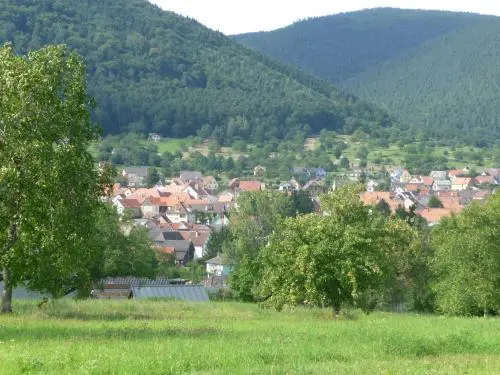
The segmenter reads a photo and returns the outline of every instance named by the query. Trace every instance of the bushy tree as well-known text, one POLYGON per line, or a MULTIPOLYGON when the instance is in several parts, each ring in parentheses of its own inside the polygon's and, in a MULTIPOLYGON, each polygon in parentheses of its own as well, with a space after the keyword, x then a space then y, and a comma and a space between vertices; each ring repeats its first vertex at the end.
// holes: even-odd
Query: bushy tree
POLYGON ((387 219, 371 208, 363 205, 358 196, 359 188, 351 186, 344 186, 335 192, 320 197, 325 216, 308 215, 281 220, 262 253, 262 280, 257 289, 259 297, 265 300, 267 304, 279 309, 286 305, 327 306, 332 307, 337 313, 345 302, 368 310, 374 306, 378 299, 377 295, 384 293, 390 280, 396 277, 399 264, 395 261, 410 245, 414 239, 414 233, 404 221, 393 218, 387 219))
POLYGON ((242 192, 238 198, 236 206, 230 213, 231 220, 232 244, 227 255, 236 261, 237 267, 231 276, 230 283, 236 297, 243 300, 254 300, 254 290, 260 279, 261 263, 260 252, 267 244, 271 233, 276 229, 276 225, 281 218, 295 215, 291 199, 281 192, 267 190, 256 192, 242 192))
POLYGON ((450 218, 443 219, 433 232, 430 238, 436 252, 430 264, 435 276, 434 289, 436 293, 437 303, 439 310, 446 314, 467 315, 487 314, 491 311, 499 312, 500 306, 500 194, 494 194, 485 205, 474 203, 459 214, 450 218))
POLYGON ((89 246, 105 182, 101 177, 88 150, 89 144, 98 138, 99 129, 92 124, 89 113, 93 102, 87 95, 85 80, 85 68, 79 57, 62 46, 52 46, 31 52, 25 57, 15 55, 12 48, 8 45, 0 49, 0 197, 0 267, 3 273, 4 287, 1 310, 6 313, 11 311, 12 288, 17 284, 26 281, 32 289, 49 292, 56 296, 73 287, 83 288, 88 286, 92 277, 90 267, 98 249, 89 246))

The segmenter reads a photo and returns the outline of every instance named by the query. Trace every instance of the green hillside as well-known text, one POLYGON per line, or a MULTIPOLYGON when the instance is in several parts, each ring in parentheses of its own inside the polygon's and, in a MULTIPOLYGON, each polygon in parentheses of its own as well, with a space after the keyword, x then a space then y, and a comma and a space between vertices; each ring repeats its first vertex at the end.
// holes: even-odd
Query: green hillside
POLYGON ((291 67, 286 66, 240 45, 224 35, 206 28, 194 20, 164 11, 145 0, 87 0, 83 1, 43 0, 0 0, 0 43, 11 41, 19 53, 51 43, 65 43, 83 55, 88 66, 89 87, 98 104, 94 117, 104 128, 107 133, 130 131, 145 133, 152 131, 171 137, 183 137, 200 131, 205 136, 213 136, 223 143, 234 138, 248 139, 257 142, 272 138, 281 138, 293 131, 316 132, 323 128, 351 132, 358 127, 383 137, 383 128, 392 125, 386 113, 366 104, 322 81, 291 67))
POLYGON ((415 133, 423 128, 427 136, 440 136, 482 145, 490 144, 500 133, 500 124, 498 111, 500 100, 498 85, 500 74, 497 66, 500 56, 500 18, 473 14, 382 8, 305 20, 272 32, 247 34, 234 37, 240 42, 286 62, 294 64, 310 72, 352 91, 361 98, 375 103, 388 110, 403 122, 414 125, 415 133))

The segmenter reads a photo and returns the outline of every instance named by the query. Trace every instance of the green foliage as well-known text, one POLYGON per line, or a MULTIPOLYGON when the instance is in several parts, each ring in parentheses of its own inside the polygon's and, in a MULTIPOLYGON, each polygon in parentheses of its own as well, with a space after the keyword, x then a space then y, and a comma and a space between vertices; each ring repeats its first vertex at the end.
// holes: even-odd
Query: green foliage
POLYGON ((253 300, 255 295, 254 290, 260 279, 261 270, 260 251, 268 242, 269 237, 275 229, 280 219, 294 215, 295 211, 290 197, 278 191, 265 190, 258 192, 244 192, 239 195, 236 206, 230 213, 231 221, 231 234, 233 239, 232 244, 227 255, 236 261, 237 266, 231 275, 231 287, 237 298, 244 300, 253 300))
POLYGON ((153 248, 153 244, 146 228, 138 227, 133 227, 133 222, 125 217, 120 219, 114 207, 107 205, 102 207, 97 221, 95 225, 95 231, 92 241, 87 245, 99 249, 98 256, 94 256, 94 264, 92 268, 94 272, 93 279, 99 279, 108 276, 122 276, 155 277, 157 262, 153 248))
POLYGON ((280 310, 286 305, 329 306, 338 312, 343 304, 353 304, 367 310, 373 309, 378 300, 378 295, 383 293, 388 282, 396 276, 399 269, 398 259, 407 251, 414 238, 414 233, 406 223, 398 219, 387 219, 379 215, 361 202, 358 195, 358 186, 343 186, 334 193, 322 196, 321 201, 325 216, 308 215, 282 220, 271 237, 269 243, 262 251, 262 261, 263 265, 262 280, 258 288, 258 294, 270 305, 280 310))
POLYGON ((387 109, 405 124, 412 125, 407 134, 414 137, 420 130, 425 137, 441 138, 448 144, 456 144, 458 140, 481 147, 493 144, 500 134, 500 123, 497 109, 500 105, 496 84, 500 78, 496 64, 498 60, 499 42, 496 37, 500 29, 500 18, 475 14, 411 10, 389 9, 372 9, 358 12, 308 19, 275 31, 240 35, 235 39, 282 61, 295 65, 345 88, 362 98, 375 103, 387 109))
POLYGON ((431 264, 435 277, 434 288, 439 309, 446 314, 467 315, 480 315, 499 311, 500 305, 500 194, 494 194, 485 205, 474 203, 459 214, 448 219, 444 219, 432 233, 431 240, 436 252, 431 264))
MULTIPOLYGON (((7 289, 27 279, 31 288, 59 296, 72 287, 83 288, 88 287, 92 276, 89 269, 98 250, 88 245, 92 238, 93 230, 105 184, 109 183, 107 167, 100 174, 87 150, 91 142, 97 139, 100 130, 90 121, 90 111, 93 101, 86 93, 85 68, 80 57, 61 46, 53 46, 30 52, 26 57, 16 56, 10 46, 0 47, 0 84, 2 95, 0 102, 0 237, 0 267, 3 271, 7 289)), ((2 311, 10 311, 9 299, 6 293, 2 299, 2 311)))
POLYGON ((310 133, 326 128, 341 131, 347 117, 355 119, 356 126, 369 126, 380 132, 391 123, 386 113, 370 106, 297 69, 286 66, 248 49, 217 32, 207 29, 194 20, 165 11, 145 0, 91 0, 83 2, 75 1, 32 0, 26 1, 0 0, 0 42, 12 41, 19 53, 51 43, 64 43, 85 57, 90 91, 96 98, 98 105, 93 116, 104 128, 106 133, 133 132, 143 133, 156 132, 168 137, 181 137, 198 134, 203 138, 210 136, 222 145, 239 138, 259 142, 273 137, 282 138, 292 127, 303 126, 310 133))
POLYGON ((428 203, 428 207, 431 208, 441 208, 443 207, 443 203, 440 200, 436 195, 432 195, 429 199, 428 203))

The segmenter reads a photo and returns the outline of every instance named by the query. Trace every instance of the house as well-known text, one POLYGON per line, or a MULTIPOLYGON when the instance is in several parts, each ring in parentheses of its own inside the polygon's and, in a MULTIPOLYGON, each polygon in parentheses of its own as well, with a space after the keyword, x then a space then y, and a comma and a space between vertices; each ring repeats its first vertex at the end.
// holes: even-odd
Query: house
POLYGON ((122 177, 126 178, 129 187, 138 187, 145 186, 147 181, 148 173, 148 167, 128 167, 123 169, 121 173, 122 177))
POLYGON ((228 276, 232 271, 234 262, 226 259, 222 256, 219 253, 216 257, 206 261, 206 269, 208 277, 213 276, 228 276))
POLYGON ((323 193, 324 191, 324 185, 323 181, 314 180, 310 180, 304 185, 302 189, 310 193, 311 197, 315 197, 323 193))
POLYGON ((486 169, 485 173, 490 176, 491 176, 496 179, 494 180, 500 181, 500 168, 488 168, 490 169, 486 169))
POLYGON ((430 176, 422 176, 421 179, 421 181, 424 186, 424 187, 429 189, 432 188, 432 187, 434 183, 434 178, 430 176))
POLYGON ((178 223, 182 222, 195 223, 196 216, 189 206, 181 202, 180 202, 168 207, 164 214, 169 221, 173 223, 178 223))
POLYGON ((240 191, 259 191, 264 190, 264 184, 259 181, 255 180, 250 180, 252 181, 240 181, 239 183, 239 187, 240 191))
POLYGON ((432 190, 435 191, 446 191, 451 190, 452 183, 451 182, 451 181, 446 179, 442 180, 436 179, 433 184, 432 186, 432 190))
POLYGON ((195 182, 199 180, 202 180, 203 176, 201 172, 197 171, 181 171, 180 174, 180 180, 184 182, 195 182))
POLYGON ((466 190, 470 188, 472 184, 472 178, 468 177, 454 177, 452 181, 451 189, 455 191, 459 191, 466 190))
POLYGON ((194 259, 199 259, 206 255, 206 247, 211 234, 210 232, 190 231, 182 231, 178 233, 182 236, 182 239, 191 241, 195 249, 194 259))
POLYGON ((130 284, 104 284, 100 287, 96 288, 91 291, 91 298, 100 299, 130 299, 133 295, 130 284))
POLYGON ((412 177, 408 170, 404 169, 402 172, 400 177, 399 180, 402 183, 408 183, 412 178, 412 177))
POLYGON ((229 204, 233 203, 235 198, 234 194, 226 190, 222 192, 217 196, 219 202, 222 203, 229 204))
POLYGON ((437 224, 445 217, 449 217, 455 213, 456 212, 451 209, 447 208, 424 208, 426 209, 417 210, 416 213, 423 217, 427 222, 428 222, 429 226, 433 226, 437 224))
POLYGON ((430 173, 430 177, 431 177, 435 180, 446 180, 448 176, 448 172, 446 171, 433 171, 430 173))
POLYGON ((420 192, 419 191, 423 186, 422 184, 418 183, 408 183, 406 186, 406 191, 414 193, 420 192))
POLYGON ((383 200, 388 204, 391 209, 393 213, 400 207, 404 207, 404 202, 401 202, 395 199, 395 196, 390 192, 365 192, 360 195, 360 200, 366 205, 371 206, 375 206, 383 200))
POLYGON ((159 134, 155 133, 149 133, 148 138, 148 140, 155 142, 157 142, 161 141, 162 137, 159 134))
POLYGON ((160 252, 175 255, 175 260, 177 265, 181 266, 185 266, 194 259, 195 250, 194 246, 192 242, 188 240, 166 240, 161 242, 157 242, 156 245, 160 252))
POLYGON ((496 184, 496 181, 494 177, 490 175, 483 175, 479 176, 476 176, 474 180, 475 184, 480 185, 485 185, 496 184))
POLYGON ((216 179, 212 176, 208 176, 203 179, 203 183, 202 185, 204 189, 212 193, 218 190, 219 186, 219 185, 216 179))
POLYGON ((464 176, 467 172, 466 170, 456 169, 454 170, 449 170, 448 173, 448 178, 453 181, 456 177, 464 176))
POLYGON ((266 171, 266 167, 265 167, 261 165, 258 165, 254 168, 253 172, 254 176, 258 176, 259 177, 263 176, 266 171))
POLYGON ((126 212, 128 212, 131 214, 132 218, 137 218, 142 216, 141 208, 141 204, 138 200, 134 199, 124 198, 123 199, 119 199, 113 200, 113 204, 116 209, 118 214, 121 216, 126 212))
POLYGON ((238 188, 239 188, 240 181, 239 178, 232 178, 228 183, 228 188, 234 190, 238 188))

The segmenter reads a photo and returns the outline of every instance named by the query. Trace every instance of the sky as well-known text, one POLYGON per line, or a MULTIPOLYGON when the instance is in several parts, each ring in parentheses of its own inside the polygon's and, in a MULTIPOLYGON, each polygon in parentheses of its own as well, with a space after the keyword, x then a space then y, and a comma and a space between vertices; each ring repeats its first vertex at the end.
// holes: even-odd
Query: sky
POLYGON ((392 7, 414 9, 429 9, 471 12, 485 14, 500 15, 500 0, 494 0, 389 0, 256 0, 149 0, 165 10, 169 10, 195 19, 212 29, 220 31, 227 35, 248 32, 273 30, 290 24, 300 19, 316 16, 329 15, 344 12, 377 7, 392 7))

